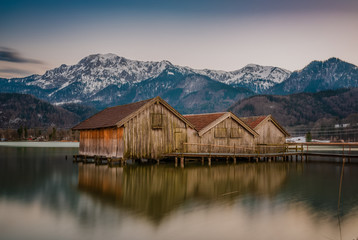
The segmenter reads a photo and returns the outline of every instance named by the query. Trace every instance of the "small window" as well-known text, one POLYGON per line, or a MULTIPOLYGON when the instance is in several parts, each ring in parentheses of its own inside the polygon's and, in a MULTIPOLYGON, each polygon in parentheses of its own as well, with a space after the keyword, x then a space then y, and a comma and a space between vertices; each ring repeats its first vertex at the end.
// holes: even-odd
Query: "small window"
POLYGON ((157 113, 152 113, 151 116, 151 125, 153 129, 155 129, 162 128, 163 126, 163 114, 157 113))
POLYGON ((216 128, 214 134, 215 138, 226 138, 227 136, 227 129, 225 128, 216 128))
POLYGON ((240 138, 242 134, 242 129, 240 128, 231 128, 230 134, 230 138, 240 138))

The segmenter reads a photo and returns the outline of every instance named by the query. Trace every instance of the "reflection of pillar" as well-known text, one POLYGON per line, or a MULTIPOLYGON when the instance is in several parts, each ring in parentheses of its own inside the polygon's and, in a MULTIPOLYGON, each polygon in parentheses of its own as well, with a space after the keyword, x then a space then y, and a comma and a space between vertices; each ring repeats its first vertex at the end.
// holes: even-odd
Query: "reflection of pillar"
POLYGON ((181 168, 184 168, 184 157, 182 157, 181 156, 180 161, 181 168))

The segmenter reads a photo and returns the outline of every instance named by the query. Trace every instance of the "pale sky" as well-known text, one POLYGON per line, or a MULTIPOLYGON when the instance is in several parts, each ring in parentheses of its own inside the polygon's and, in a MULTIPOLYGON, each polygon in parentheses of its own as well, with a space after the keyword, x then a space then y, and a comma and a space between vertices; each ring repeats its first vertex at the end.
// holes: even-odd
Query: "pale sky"
POLYGON ((23 77, 34 73, 41 74, 62 64, 75 64, 87 55, 98 53, 113 53, 130 59, 150 61, 168 60, 176 65, 187 66, 198 69, 204 68, 230 71, 239 69, 250 63, 281 67, 292 71, 300 69, 313 60, 325 60, 331 57, 337 57, 358 66, 358 0, 302 0, 298 1, 282 0, 153 0, 101 0, 58 1, 54 0, 0 0, 0 77, 23 77))

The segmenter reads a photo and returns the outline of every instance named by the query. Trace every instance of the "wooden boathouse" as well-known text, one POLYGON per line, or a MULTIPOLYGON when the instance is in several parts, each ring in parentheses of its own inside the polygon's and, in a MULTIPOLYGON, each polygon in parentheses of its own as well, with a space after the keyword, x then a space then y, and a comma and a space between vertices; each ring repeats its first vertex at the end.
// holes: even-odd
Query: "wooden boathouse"
POLYGON ((100 156, 125 159, 160 159, 165 154, 181 151, 184 142, 188 141, 187 136, 195 135, 197 131, 192 123, 185 118, 160 97, 156 97, 151 99, 125 105, 107 108, 75 126, 72 129, 80 131, 80 143, 79 154, 87 156, 100 156))
POLYGON ((286 138, 291 135, 279 124, 277 120, 272 117, 272 115, 263 116, 241 117, 240 119, 243 121, 259 134, 256 140, 256 144, 259 152, 280 152, 283 150, 282 147, 286 142, 286 138))
POLYGON ((188 142, 185 143, 186 147, 185 151, 193 153, 212 152, 224 153, 243 152, 251 151, 255 146, 256 138, 258 137, 258 133, 252 129, 244 122, 231 112, 222 112, 218 113, 196 114, 186 115, 183 116, 196 127, 197 133, 188 137, 188 142))
POLYGON ((292 160, 296 156, 296 161, 306 159, 310 156, 322 156, 343 157, 344 162, 346 157, 350 163, 350 158, 358 158, 358 156, 351 153, 351 145, 343 144, 343 152, 338 154, 309 152, 308 145, 305 151, 303 144, 286 144, 285 139, 289 134, 271 115, 245 118, 239 118, 231 112, 226 112, 203 114, 182 115, 159 97, 129 104, 107 108, 72 128, 80 132, 80 142, 79 155, 74 155, 74 161, 78 162, 102 164, 102 160, 111 164, 113 159, 120 159, 123 165, 125 159, 154 159, 158 161, 163 158, 174 158, 176 167, 179 159, 182 168, 186 159, 201 159, 203 164, 205 158, 211 166, 211 159, 226 159, 227 163, 231 158, 235 164, 238 157, 250 161, 276 161, 280 159, 284 161, 292 160), (349 152, 345 152, 345 145, 349 146, 349 152), (86 159, 95 159, 92 162, 86 159))

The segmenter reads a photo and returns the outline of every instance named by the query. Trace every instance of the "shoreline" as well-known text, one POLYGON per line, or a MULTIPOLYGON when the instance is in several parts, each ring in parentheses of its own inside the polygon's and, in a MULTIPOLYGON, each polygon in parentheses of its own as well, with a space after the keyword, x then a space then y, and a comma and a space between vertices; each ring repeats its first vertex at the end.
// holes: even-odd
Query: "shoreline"
POLYGON ((78 148, 79 146, 79 142, 71 142, 51 141, 44 142, 26 141, 14 141, 12 142, 0 142, 0 147, 43 147, 57 147, 59 148, 64 147, 62 148, 69 147, 73 147, 78 148))

